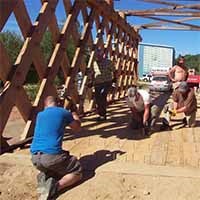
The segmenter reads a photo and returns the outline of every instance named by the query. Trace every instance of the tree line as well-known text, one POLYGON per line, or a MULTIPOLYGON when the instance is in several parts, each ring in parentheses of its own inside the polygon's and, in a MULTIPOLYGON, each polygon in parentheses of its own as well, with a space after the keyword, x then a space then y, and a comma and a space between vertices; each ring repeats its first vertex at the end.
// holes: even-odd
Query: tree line
MULTIPOLYGON (((0 33, 0 41, 4 46, 7 52, 11 63, 13 66, 19 53, 21 49, 24 42, 23 39, 18 33, 14 32, 7 31, 5 32, 0 33)), ((45 62, 48 63, 48 62, 53 51, 53 44, 52 39, 51 32, 47 30, 43 36, 42 40, 40 44, 41 51, 42 51, 45 62)), ((29 71, 26 79, 26 83, 38 83, 39 80, 38 77, 37 73, 33 64, 32 64, 29 71)), ((75 47, 74 43, 72 39, 70 39, 67 46, 66 50, 70 63, 72 62, 73 56, 75 52, 75 47)))
MULTIPOLYGON (((188 54, 184 56, 185 60, 185 64, 188 69, 196 69, 194 70, 198 73, 200 73, 200 54, 194 55, 193 55, 188 54)), ((178 60, 180 56, 181 58, 181 55, 179 55, 176 59, 176 63, 178 60)))
MULTIPOLYGON (((23 44, 23 40, 21 36, 18 33, 14 32, 7 31, 5 32, 0 33, 0 40, 6 49, 12 65, 15 61, 21 49, 23 44)), ((50 31, 47 30, 44 35, 42 40, 40 44, 41 49, 45 59, 46 63, 48 63, 48 59, 49 60, 52 53, 53 49, 52 37, 50 31)), ((194 68, 199 74, 200 72, 200 54, 196 54, 198 55, 185 55, 186 65, 189 68, 194 68)), ((72 39, 73 38, 71 38, 68 43, 66 50, 66 52, 70 62, 70 64, 72 60, 75 52, 75 45, 72 39)), ((33 64, 32 65, 29 72, 27 76, 27 82, 30 83, 37 83, 38 81, 38 77, 34 67, 33 64)), ((88 59, 88 56, 86 55, 85 59, 88 59)), ((89 56, 89 51, 88 54, 89 56)))

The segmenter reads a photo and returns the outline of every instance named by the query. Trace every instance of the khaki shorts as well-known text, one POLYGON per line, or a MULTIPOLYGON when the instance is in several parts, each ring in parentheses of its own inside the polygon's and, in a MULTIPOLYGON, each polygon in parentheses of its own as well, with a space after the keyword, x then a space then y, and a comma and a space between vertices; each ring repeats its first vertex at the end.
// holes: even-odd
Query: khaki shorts
POLYGON ((68 151, 64 151, 60 154, 56 154, 54 155, 39 153, 32 155, 32 162, 35 167, 39 170, 45 173, 49 176, 59 179, 66 175, 67 174, 73 173, 77 175, 81 175, 82 173, 82 168, 80 163, 75 156, 71 156, 68 151))

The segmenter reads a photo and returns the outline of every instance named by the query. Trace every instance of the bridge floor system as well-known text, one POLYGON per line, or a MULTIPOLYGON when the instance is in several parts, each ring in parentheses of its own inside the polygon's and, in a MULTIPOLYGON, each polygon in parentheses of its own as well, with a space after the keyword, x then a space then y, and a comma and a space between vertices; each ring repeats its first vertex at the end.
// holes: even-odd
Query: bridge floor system
MULTIPOLYGON (((156 131, 149 137, 144 137, 140 131, 134 131, 127 127, 129 111, 124 101, 119 101, 109 107, 107 122, 96 122, 95 115, 88 116, 83 119, 83 129, 79 134, 74 134, 66 130, 65 140, 63 146, 80 159, 84 168, 84 178, 82 183, 60 195, 58 199, 62 200, 66 199, 75 200, 92 200, 96 199, 101 200, 126 200, 130 199, 145 200, 176 200, 196 200, 200 199, 200 191, 199 189, 200 181, 200 95, 197 95, 198 101, 197 124, 196 128, 190 128, 182 127, 181 120, 183 116, 179 115, 173 120, 173 130, 169 131, 159 131, 161 124, 158 120, 156 127, 156 131)), ((30 161, 29 148, 21 150, 17 150, 10 154, 5 154, 0 157, 0 172, 1 176, 0 187, 0 199, 8 199, 12 200, 17 199, 36 199, 36 176, 37 172, 33 167, 30 161)))

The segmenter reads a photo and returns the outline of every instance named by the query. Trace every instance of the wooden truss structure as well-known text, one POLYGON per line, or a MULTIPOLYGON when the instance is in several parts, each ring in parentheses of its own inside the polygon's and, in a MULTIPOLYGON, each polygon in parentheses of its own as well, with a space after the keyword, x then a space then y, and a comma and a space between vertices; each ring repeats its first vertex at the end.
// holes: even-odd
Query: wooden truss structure
POLYGON ((67 92, 79 106, 79 111, 84 112, 92 109, 93 103, 92 89, 88 88, 87 84, 90 77, 90 73, 93 64, 95 49, 99 47, 104 48, 104 51, 110 58, 115 65, 118 76, 118 81, 117 86, 111 95, 112 99, 118 99, 125 96, 126 89, 134 82, 137 77, 137 52, 138 44, 141 39, 137 31, 126 22, 126 20, 115 11, 112 6, 112 1, 84 0, 61 0, 66 14, 66 19, 62 27, 59 27, 59 23, 56 17, 56 8, 58 4, 58 0, 41 0, 41 8, 34 23, 32 23, 30 15, 24 1, 22 0, 0 0, 0 31, 2 31, 10 15, 14 14, 18 25, 24 39, 23 45, 13 65, 3 42, 0 41, 0 79, 3 83, 0 93, 0 153, 12 145, 17 145, 22 143, 33 135, 34 126, 36 115, 43 107, 43 101, 46 96, 51 95, 57 95, 57 87, 54 82, 58 74, 62 74, 67 92), (4 131, 14 107, 18 109, 25 123, 23 132, 18 134, 13 140, 7 141, 4 131), (27 75, 31 68, 33 66, 39 78, 38 84, 39 88, 35 100, 31 101, 25 89, 27 75), (47 30, 51 32, 53 46, 53 50, 47 63, 40 46, 43 36, 47 30), (75 45, 75 51, 71 63, 66 50, 69 40, 72 40, 75 45), (82 74, 82 80, 79 92, 76 84, 76 76, 81 70, 82 74), (79 30, 78 24, 83 24, 82 30, 79 30), (88 103, 86 107, 86 99, 88 103))
POLYGON ((120 10, 119 12, 123 13, 126 16, 134 16, 151 19, 153 22, 151 23, 138 25, 136 29, 143 30, 141 29, 173 30, 190 30, 199 31, 200 29, 200 25, 198 25, 194 24, 195 20, 200 20, 200 2, 196 1, 196 3, 186 4, 181 4, 177 2, 178 3, 173 3, 172 1, 156 0, 137 0, 141 2, 142 1, 148 3, 160 4, 168 7, 163 8, 161 8, 142 10, 120 10), (172 20, 172 19, 168 16, 177 18, 172 20), (186 23, 186 21, 188 21, 191 23, 186 23), (160 22, 155 22, 155 21, 159 21, 160 22), (179 18, 182 17, 184 18, 179 18))

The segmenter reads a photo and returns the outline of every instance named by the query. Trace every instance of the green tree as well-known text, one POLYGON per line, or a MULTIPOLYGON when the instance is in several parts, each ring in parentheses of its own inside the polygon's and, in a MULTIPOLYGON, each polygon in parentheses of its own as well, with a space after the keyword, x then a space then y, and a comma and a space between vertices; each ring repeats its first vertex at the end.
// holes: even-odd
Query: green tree
POLYGON ((193 68, 198 72, 200 72, 200 54, 196 54, 198 55, 186 55, 185 58, 186 62, 186 66, 189 68, 193 68))
POLYGON ((47 63, 53 51, 52 35, 50 31, 46 31, 43 36, 42 40, 40 44, 41 49, 45 58, 45 60, 47 63))
MULTIPOLYGON (((194 68, 198 74, 199 72, 200 74, 200 54, 195 55, 191 55, 189 54, 184 56, 185 60, 185 65, 188 66, 186 67, 190 69, 194 68)), ((177 61, 179 56, 181 55, 179 55, 176 60, 177 61)))
POLYGON ((7 31, 5 32, 0 33, 0 40, 4 46, 7 52, 11 62, 11 64, 15 64, 14 63, 18 55, 23 44, 23 42, 22 37, 18 34, 14 32, 7 31))

